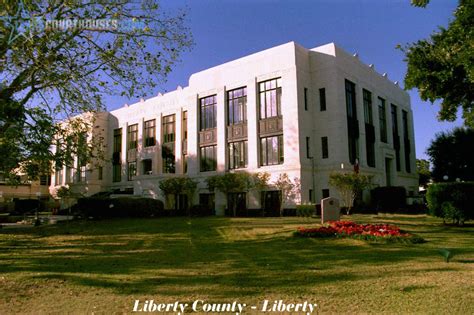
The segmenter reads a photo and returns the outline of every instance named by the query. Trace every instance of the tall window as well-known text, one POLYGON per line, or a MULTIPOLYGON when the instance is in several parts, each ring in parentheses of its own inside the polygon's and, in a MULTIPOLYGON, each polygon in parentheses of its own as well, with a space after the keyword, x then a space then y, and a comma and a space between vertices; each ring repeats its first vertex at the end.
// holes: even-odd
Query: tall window
POLYGON ((408 112, 404 110, 402 110, 403 129, 404 137, 404 144, 405 160, 405 164, 406 172, 410 173, 411 171, 410 156, 411 150, 411 146, 409 138, 408 117, 408 112))
POLYGON ((113 182, 120 182, 121 180, 121 164, 113 164, 112 167, 113 178, 113 182))
POLYGON ((128 126, 128 149, 137 149, 138 139, 138 124, 135 124, 128 126))
POLYGON ((356 101, 356 97, 355 84, 352 82, 346 79, 345 82, 345 86, 346 104, 347 116, 354 119, 357 119, 356 101))
POLYGON ((304 106, 305 110, 308 110, 308 88, 305 87, 304 90, 304 106))
POLYGON ((174 145, 170 146, 168 146, 164 145, 163 147, 162 145, 162 155, 163 169, 163 173, 175 173, 175 158, 174 145))
POLYGON ((241 88, 237 89, 227 92, 227 99, 228 121, 228 125, 231 125, 246 122, 246 112, 247 94, 247 90, 246 86, 241 88))
POLYGON ((210 96, 203 98, 200 99, 200 131, 208 129, 216 128, 216 117, 217 115, 216 110, 216 106, 217 102, 216 99, 216 95, 212 95, 214 96, 210 96))
POLYGON ((228 144, 229 165, 229 169, 234 169, 243 168, 247 167, 247 141, 240 141, 238 142, 233 142, 228 144))
POLYGON ((182 134, 183 140, 182 149, 182 153, 183 173, 187 173, 187 141, 188 137, 187 124, 187 111, 184 111, 182 114, 182 134))
POLYGON ((163 173, 175 173, 175 148, 174 144, 175 138, 175 116, 173 113, 172 115, 164 116, 162 125, 163 135, 162 157, 163 165, 163 173))
POLYGON ((346 109, 347 111, 348 133, 348 144, 349 158, 350 162, 354 164, 356 159, 358 156, 358 144, 359 132, 357 116, 356 97, 355 84, 352 82, 346 79, 345 82, 346 109))
POLYGON ((113 144, 113 151, 114 153, 118 153, 122 151, 122 128, 117 128, 119 129, 114 129, 113 144))
POLYGON ((367 164, 371 167, 375 167, 375 129, 373 125, 373 120, 372 97, 372 93, 364 88, 363 91, 364 115, 365 127, 366 149, 367 164))
POLYGON ((283 135, 261 138, 260 149, 260 160, 262 166, 270 165, 283 164, 284 160, 283 139, 283 135))
POLYGON ((122 128, 117 128, 119 129, 114 129, 113 140, 113 147, 112 166, 112 170, 113 182, 120 182, 121 180, 121 162, 122 140, 122 128))
POLYGON ((379 97, 378 100, 378 105, 379 121, 380 133, 380 137, 382 142, 387 143, 387 132, 386 113, 385 101, 384 99, 379 97))
POLYGON ((320 111, 326 111, 326 99, 325 88, 321 88, 319 89, 320 103, 320 111))
POLYGON ((396 163, 396 170, 399 171, 401 170, 400 155, 400 141, 398 123, 397 107, 393 104, 391 104, 392 129, 393 135, 393 143, 395 151, 396 163))
POLYGON ((281 116, 281 92, 282 94, 281 85, 281 78, 278 78, 259 83, 260 109, 260 119, 265 119, 267 118, 281 116))
POLYGON ((328 137, 323 137, 321 138, 322 150, 322 157, 323 159, 327 159, 329 154, 328 145, 328 137))
POLYGON ((200 171, 202 172, 211 171, 215 171, 217 168, 217 148, 216 144, 211 146, 200 147, 200 171))
POLYGON ((146 147, 153 146, 155 145, 155 119, 144 121, 145 144, 146 147))
POLYGON ((364 120, 366 124, 368 124, 372 125, 373 123, 372 101, 372 93, 369 91, 365 89, 363 89, 363 93, 364 111, 364 120))
POLYGON ((136 161, 132 162, 129 162, 128 165, 128 181, 131 181, 134 176, 136 176, 136 170, 137 172, 136 165, 136 161))
POLYGON ((172 115, 164 116, 163 119, 163 124, 162 128, 163 132, 163 143, 167 143, 174 142, 175 140, 175 116, 173 113, 172 115))

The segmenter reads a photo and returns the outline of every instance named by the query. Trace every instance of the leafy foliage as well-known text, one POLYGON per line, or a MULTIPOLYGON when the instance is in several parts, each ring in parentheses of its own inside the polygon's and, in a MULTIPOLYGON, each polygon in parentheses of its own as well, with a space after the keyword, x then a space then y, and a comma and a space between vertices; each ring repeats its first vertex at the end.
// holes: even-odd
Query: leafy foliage
POLYGON ((347 214, 349 214, 351 209, 358 194, 359 194, 365 189, 370 187, 371 183, 371 176, 363 175, 356 173, 346 173, 332 172, 329 177, 329 184, 337 189, 341 197, 343 202, 346 209, 347 214))
POLYGON ((172 177, 161 180, 159 184, 159 187, 163 193, 166 199, 171 195, 176 196, 180 194, 184 194, 187 195, 189 201, 191 202, 195 193, 197 185, 196 181, 188 177, 172 177))
POLYGON ((427 194, 426 196, 428 204, 429 214, 435 216, 440 217, 446 220, 451 220, 458 225, 462 225, 465 221, 474 219, 474 212, 473 208, 474 200, 474 182, 465 182, 463 183, 434 183, 428 186, 427 194))
POLYGON ((284 205, 286 201, 291 200, 297 201, 296 200, 299 195, 301 186, 298 178, 291 180, 286 173, 282 173, 272 185, 280 191, 279 197, 280 199, 280 216, 283 216, 284 205))
POLYGON ((429 182, 431 178, 431 173, 429 168, 431 163, 427 160, 423 159, 417 159, 416 162, 417 172, 419 176, 419 186, 426 187, 429 182))
MULTIPOLYGON (((76 136, 64 138, 62 134, 65 126, 78 136, 84 130, 76 130, 77 124, 66 126, 58 122, 86 112, 95 112, 104 108, 103 95, 119 95, 131 97, 145 96, 158 84, 162 83, 180 57, 181 52, 190 48, 192 44, 190 33, 184 23, 186 13, 168 14, 154 1, 52 1, 18 1, 0 0, 2 15, 0 26, 0 152, 1 157, 0 172, 7 174, 26 172, 33 177, 42 172, 49 170, 53 161, 65 162, 65 156, 52 154, 49 149, 56 135, 71 147, 79 145, 76 136), (63 20, 98 20, 111 22, 113 27, 98 29, 75 27, 67 29, 52 28, 48 22, 63 20)), ((89 150, 85 156, 94 154, 89 150)))
POLYGON ((164 206, 162 201, 156 199, 146 198, 116 198, 112 199, 108 198, 90 197, 86 198, 79 198, 77 204, 73 206, 73 211, 87 218, 92 217, 96 219, 126 217, 157 217, 165 215, 164 206))
POLYGON ((432 165, 432 176, 435 181, 444 181, 444 176, 448 176, 449 180, 453 181, 457 178, 466 181, 474 181, 474 150, 472 150, 472 145, 474 142, 474 129, 470 128, 456 128, 450 132, 444 132, 437 134, 435 138, 431 143, 427 150, 427 153, 430 157, 432 165))
MULTIPOLYGON (((247 192, 252 189, 256 189, 260 190, 264 188, 267 184, 270 176, 268 173, 249 173, 244 171, 242 172, 226 173, 224 174, 211 176, 205 179, 207 183, 209 191, 213 191, 216 189, 227 195, 227 194, 235 192, 247 192)), ((236 216, 235 204, 232 210, 234 216, 236 216)))
MULTIPOLYGON (((441 109, 438 116, 440 120, 452 121, 456 119, 458 108, 462 109, 464 122, 468 126, 474 127, 474 50, 472 44, 474 40, 474 7, 471 0, 460 0, 459 5, 454 14, 454 18, 447 28, 440 27, 438 32, 431 35, 429 39, 420 40, 401 49, 406 55, 408 69, 405 78, 405 85, 406 89, 418 88, 421 99, 431 101, 442 100, 441 109)), ((412 0, 413 5, 424 7, 430 1, 424 0, 412 0)))

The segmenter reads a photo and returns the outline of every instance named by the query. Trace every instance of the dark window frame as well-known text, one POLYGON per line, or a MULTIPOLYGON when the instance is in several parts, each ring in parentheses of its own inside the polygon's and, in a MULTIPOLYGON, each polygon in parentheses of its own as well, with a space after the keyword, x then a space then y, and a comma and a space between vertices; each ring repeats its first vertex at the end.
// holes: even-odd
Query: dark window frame
POLYGON ((145 175, 151 175, 153 172, 153 164, 152 159, 144 159, 141 161, 142 167, 142 174, 145 175))
POLYGON ((239 87, 241 88, 234 89, 227 92, 227 124, 228 126, 236 124, 247 123, 247 87, 239 87))
POLYGON ((175 114, 171 114, 162 117, 162 134, 163 144, 167 143, 171 143, 175 142, 176 136, 176 116, 175 114))
POLYGON ((206 146, 200 147, 200 172, 205 172, 216 171, 217 169, 217 145, 213 145, 209 146, 206 146))
POLYGON ((248 165, 248 141, 246 140, 242 141, 231 142, 229 143, 228 144, 229 169, 235 169, 246 168, 248 165))
POLYGON ((132 181, 133 179, 137 174, 137 165, 136 161, 132 161, 127 163, 127 179, 128 181, 132 181))
POLYGON ((277 136, 264 137, 260 138, 260 166, 280 165, 284 163, 284 142, 283 135, 275 135, 277 136), (273 142, 276 138, 276 155, 273 151, 273 142), (272 146, 271 148, 268 146, 272 146))
POLYGON ((326 159, 329 158, 329 150, 328 137, 326 136, 322 137, 321 138, 321 143, 322 155, 322 159, 326 159))
POLYGON ((137 149, 138 147, 138 124, 132 124, 127 127, 128 148, 128 150, 137 149))
POLYGON ((326 93, 325 88, 320 88, 319 91, 320 107, 320 111, 325 111, 327 110, 326 103, 326 93))
POLYGON ((144 122, 144 143, 145 147, 148 147, 156 145, 156 119, 152 119, 144 122))
POLYGON ((276 78, 264 81, 258 83, 259 99, 259 116, 260 120, 266 119, 274 117, 282 117, 281 108, 281 99, 282 95, 281 78, 280 78, 276 78), (275 100, 275 105, 274 107, 271 100, 275 100), (268 100, 271 102, 268 105, 268 100))
POLYGON ((204 97, 199 99, 200 125, 200 131, 217 128, 217 95, 209 95, 211 96, 204 97))
POLYGON ((386 106, 386 102, 384 98, 378 97, 378 108, 379 118, 380 138, 381 142, 386 143, 388 143, 387 130, 386 106))

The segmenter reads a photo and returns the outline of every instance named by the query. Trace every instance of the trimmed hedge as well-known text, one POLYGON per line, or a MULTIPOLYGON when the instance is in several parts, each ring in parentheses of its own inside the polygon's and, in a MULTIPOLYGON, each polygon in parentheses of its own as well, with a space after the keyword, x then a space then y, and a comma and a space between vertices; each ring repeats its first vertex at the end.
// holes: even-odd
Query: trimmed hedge
POLYGON ((474 219, 474 182, 463 182, 461 183, 453 182, 451 183, 435 183, 428 186, 426 197, 428 205, 429 214, 434 216, 452 220, 461 225, 465 221, 474 219))
POLYGON ((406 190, 404 187, 392 186, 387 187, 380 187, 374 188, 371 192, 372 207, 373 207, 379 212, 395 212, 406 207, 406 190))
POLYGON ((11 214, 17 215, 21 215, 29 213, 34 213, 37 208, 39 212, 46 210, 45 209, 45 202, 41 200, 42 201, 38 201, 38 199, 18 199, 14 200, 14 210, 11 214))
POLYGON ((210 209, 208 206, 200 204, 195 205, 191 206, 189 211, 191 216, 199 216, 197 217, 206 216, 210 216, 214 214, 214 209, 210 209))
POLYGON ((316 214, 316 205, 314 204, 304 204, 300 205, 296 205, 296 215, 302 217, 310 217, 316 214))
POLYGON ((73 212, 78 213, 84 217, 103 218, 134 217, 159 217, 165 215, 163 202, 159 200, 148 198, 105 198, 90 197, 86 198, 82 198, 78 199, 78 203, 73 207, 73 212))

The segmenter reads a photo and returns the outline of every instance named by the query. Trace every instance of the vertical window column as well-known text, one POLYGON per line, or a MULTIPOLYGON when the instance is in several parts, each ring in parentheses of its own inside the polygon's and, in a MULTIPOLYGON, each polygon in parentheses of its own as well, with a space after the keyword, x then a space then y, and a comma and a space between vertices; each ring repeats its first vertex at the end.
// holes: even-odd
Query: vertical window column
POLYGON ((365 125, 366 154, 367 164, 370 167, 375 167, 375 129, 373 123, 372 95, 373 94, 369 91, 363 88, 364 117, 365 125))
POLYGON ((357 117, 356 95, 355 84, 347 79, 345 81, 345 88, 346 104, 347 116, 348 138, 348 144, 349 160, 353 165, 358 157, 359 145, 358 141, 359 137, 359 129, 357 117))

